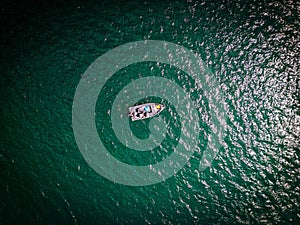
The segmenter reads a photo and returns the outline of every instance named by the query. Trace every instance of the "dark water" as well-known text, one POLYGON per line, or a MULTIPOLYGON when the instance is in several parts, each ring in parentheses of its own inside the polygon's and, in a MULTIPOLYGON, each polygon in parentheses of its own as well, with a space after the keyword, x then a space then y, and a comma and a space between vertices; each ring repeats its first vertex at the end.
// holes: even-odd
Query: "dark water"
MULTIPOLYGON (((129 1, 108 2, 84 1, 28 3, 18 4, 7 2, 1 3, 1 19, 5 24, 1 29, 0 43, 1 51, 1 128, 0 177, 1 181, 0 224, 300 224, 299 158, 300 114, 299 46, 300 28, 299 16, 300 4, 296 0, 284 1, 241 1, 190 1, 186 2, 160 1, 129 1), (226 134, 223 138, 224 142, 210 168, 199 173, 197 166, 201 157, 201 151, 195 154, 187 165, 174 176, 164 182, 149 186, 135 187, 113 183, 99 175, 86 163, 77 146, 72 129, 72 104, 75 91, 83 73, 97 57, 122 44, 146 39, 167 41, 181 45, 198 53, 217 78, 227 106, 226 134)), ((100 98, 110 106, 118 91, 138 73, 149 76, 158 76, 164 70, 168 78, 176 80, 190 91, 195 83, 175 69, 151 63, 135 65, 119 72, 130 75, 122 80, 115 79, 100 98)), ((138 163, 147 164, 162 160, 173 148, 166 145, 163 153, 156 152, 156 157, 143 154, 138 163)), ((121 154, 109 138, 110 133, 108 128, 101 136, 108 139, 111 153, 117 158, 128 163, 137 163, 121 154)), ((195 101, 203 97, 203 105, 198 107, 203 115, 209 114, 209 104, 200 90, 192 95, 195 101)), ((139 138, 147 138, 147 122, 136 127, 131 123, 132 132, 139 138)), ((176 110, 174 115, 165 115, 176 136, 180 134, 181 125, 176 123, 176 110)), ((208 124, 202 124, 202 144, 204 149, 210 128, 208 124)), ((95 118, 98 128, 110 126, 110 121, 95 118)), ((167 142, 172 146, 177 144, 175 139, 167 142)))

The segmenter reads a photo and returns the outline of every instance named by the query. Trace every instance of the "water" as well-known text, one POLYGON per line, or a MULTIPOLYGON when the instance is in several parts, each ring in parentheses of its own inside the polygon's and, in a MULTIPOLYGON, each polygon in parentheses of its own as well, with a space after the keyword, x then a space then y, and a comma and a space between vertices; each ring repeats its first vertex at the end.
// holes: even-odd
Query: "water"
MULTIPOLYGON (((228 224, 298 224, 300 219, 299 164, 300 106, 299 55, 299 4, 295 1, 253 1, 151 2, 89 2, 44 3, 37 5, 19 5, 12 3, 1 3, 2 19, 6 25, 1 28, 1 153, 1 183, 0 224, 228 224), (104 178, 94 171, 84 159, 77 146, 72 127, 72 104, 77 85, 89 65, 99 56, 120 45, 145 39, 169 41, 185 47, 197 53, 208 66, 218 81, 227 106, 226 132, 220 149, 210 168, 199 172, 198 167, 212 128, 208 122, 211 115, 209 99, 186 74, 174 67, 150 62, 134 64, 119 71, 99 96, 96 109, 96 122, 101 138, 107 140, 108 149, 114 157, 126 163, 145 165, 156 163, 170 155, 184 126, 179 122, 177 110, 171 104, 161 117, 167 121, 170 134, 161 148, 151 152, 125 152, 111 130, 111 123, 104 109, 98 108, 103 100, 110 106, 119 91, 137 77, 164 76, 176 82, 189 92, 201 117, 199 133, 200 143, 192 158, 176 175, 163 182, 154 185, 137 187, 118 184, 104 178), (128 74, 124 80, 117 76, 128 74)), ((130 123, 133 134, 143 139, 150 135, 147 121, 140 121, 138 125, 130 123)), ((140 101, 164 101, 153 96, 140 101)))

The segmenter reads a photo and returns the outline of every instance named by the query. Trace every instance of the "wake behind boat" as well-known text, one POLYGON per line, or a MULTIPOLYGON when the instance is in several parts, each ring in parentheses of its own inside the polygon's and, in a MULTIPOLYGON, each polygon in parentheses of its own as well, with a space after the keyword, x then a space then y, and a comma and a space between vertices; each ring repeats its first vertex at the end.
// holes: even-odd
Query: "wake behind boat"
POLYGON ((129 107, 129 116, 131 117, 132 121, 140 120, 150 118, 160 113, 165 107, 164 105, 156 103, 148 103, 144 104, 135 106, 129 107))

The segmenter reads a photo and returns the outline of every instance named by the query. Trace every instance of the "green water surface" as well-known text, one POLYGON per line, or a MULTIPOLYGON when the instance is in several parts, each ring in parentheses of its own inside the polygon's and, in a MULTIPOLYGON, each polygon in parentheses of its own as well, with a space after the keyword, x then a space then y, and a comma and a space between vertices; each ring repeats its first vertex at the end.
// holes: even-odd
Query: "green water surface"
MULTIPOLYGON (((299 4, 296 0, 284 1, 228 1, 217 1, 42 1, 38 3, 30 1, 19 4, 9 1, 0 2, 1 12, 0 58, 1 84, 0 113, 1 117, 0 156, 0 224, 206 224, 300 224, 299 160, 300 120, 299 41, 300 33, 299 4), (182 170, 166 181, 151 186, 133 187, 114 183, 97 174, 86 162, 77 147, 72 128, 72 107, 74 94, 82 75, 94 60, 109 50, 126 43, 146 39, 167 41, 181 45, 197 53, 212 71, 218 81, 227 105, 226 134, 223 138, 224 142, 210 168, 200 173, 197 168, 212 129, 205 119, 210 117, 210 109, 208 100, 201 90, 195 89, 195 82, 188 75, 174 67, 153 62, 138 63, 118 71, 105 86, 98 98, 95 117, 99 136, 111 154, 121 161, 134 165, 147 165, 157 163, 172 153, 183 128, 175 108, 163 99, 151 95, 140 102, 163 102, 168 108, 160 115, 168 123, 168 135, 161 146, 149 152, 137 152, 126 148, 118 142, 112 129, 108 111, 119 91, 127 84, 138 78, 149 76, 164 76, 176 82, 190 94, 199 113, 201 124, 199 148, 182 170)), ((149 136, 148 120, 130 123, 133 134, 142 139, 149 136)))

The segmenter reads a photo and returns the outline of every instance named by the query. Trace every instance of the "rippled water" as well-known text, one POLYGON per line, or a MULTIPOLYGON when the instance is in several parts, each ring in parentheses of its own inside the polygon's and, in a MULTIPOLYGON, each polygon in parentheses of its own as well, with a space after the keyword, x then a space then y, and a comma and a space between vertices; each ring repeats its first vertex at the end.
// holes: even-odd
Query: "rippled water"
MULTIPOLYGON (((1 49, 1 139, 0 165, 1 183, 0 224, 226 224, 298 224, 300 219, 299 205, 300 201, 299 179, 300 115, 299 45, 300 29, 299 15, 300 5, 296 0, 284 1, 240 1, 136 2, 84 2, 44 3, 38 5, 1 3, 2 19, 6 25, 1 27, 0 45, 1 49), (137 78, 158 76, 173 80, 189 93, 199 114, 201 129, 188 131, 199 133, 200 142, 189 162, 174 176, 161 183, 139 187, 127 186, 111 182, 95 172, 83 158, 76 143, 72 127, 72 104, 77 85, 90 64, 99 56, 120 45, 145 39, 167 41, 181 45, 199 55, 215 76, 223 93, 227 117, 226 124, 220 124, 227 130, 222 137, 222 145, 210 167, 202 172, 197 169, 213 128, 211 122, 212 104, 199 84, 178 68, 153 62, 138 63, 119 70, 98 96, 95 119, 99 135, 112 155, 120 161, 134 165, 149 165, 162 161, 172 153, 184 128, 176 108, 163 99, 151 96, 140 101, 162 101, 169 107, 160 116, 168 125, 168 134, 161 147, 149 152, 137 152, 121 146, 112 130, 108 112, 115 98, 124 86, 137 78)), ((149 120, 129 124, 135 137, 145 140, 149 135, 149 120)), ((158 85, 158 90, 167 88, 158 85)))

